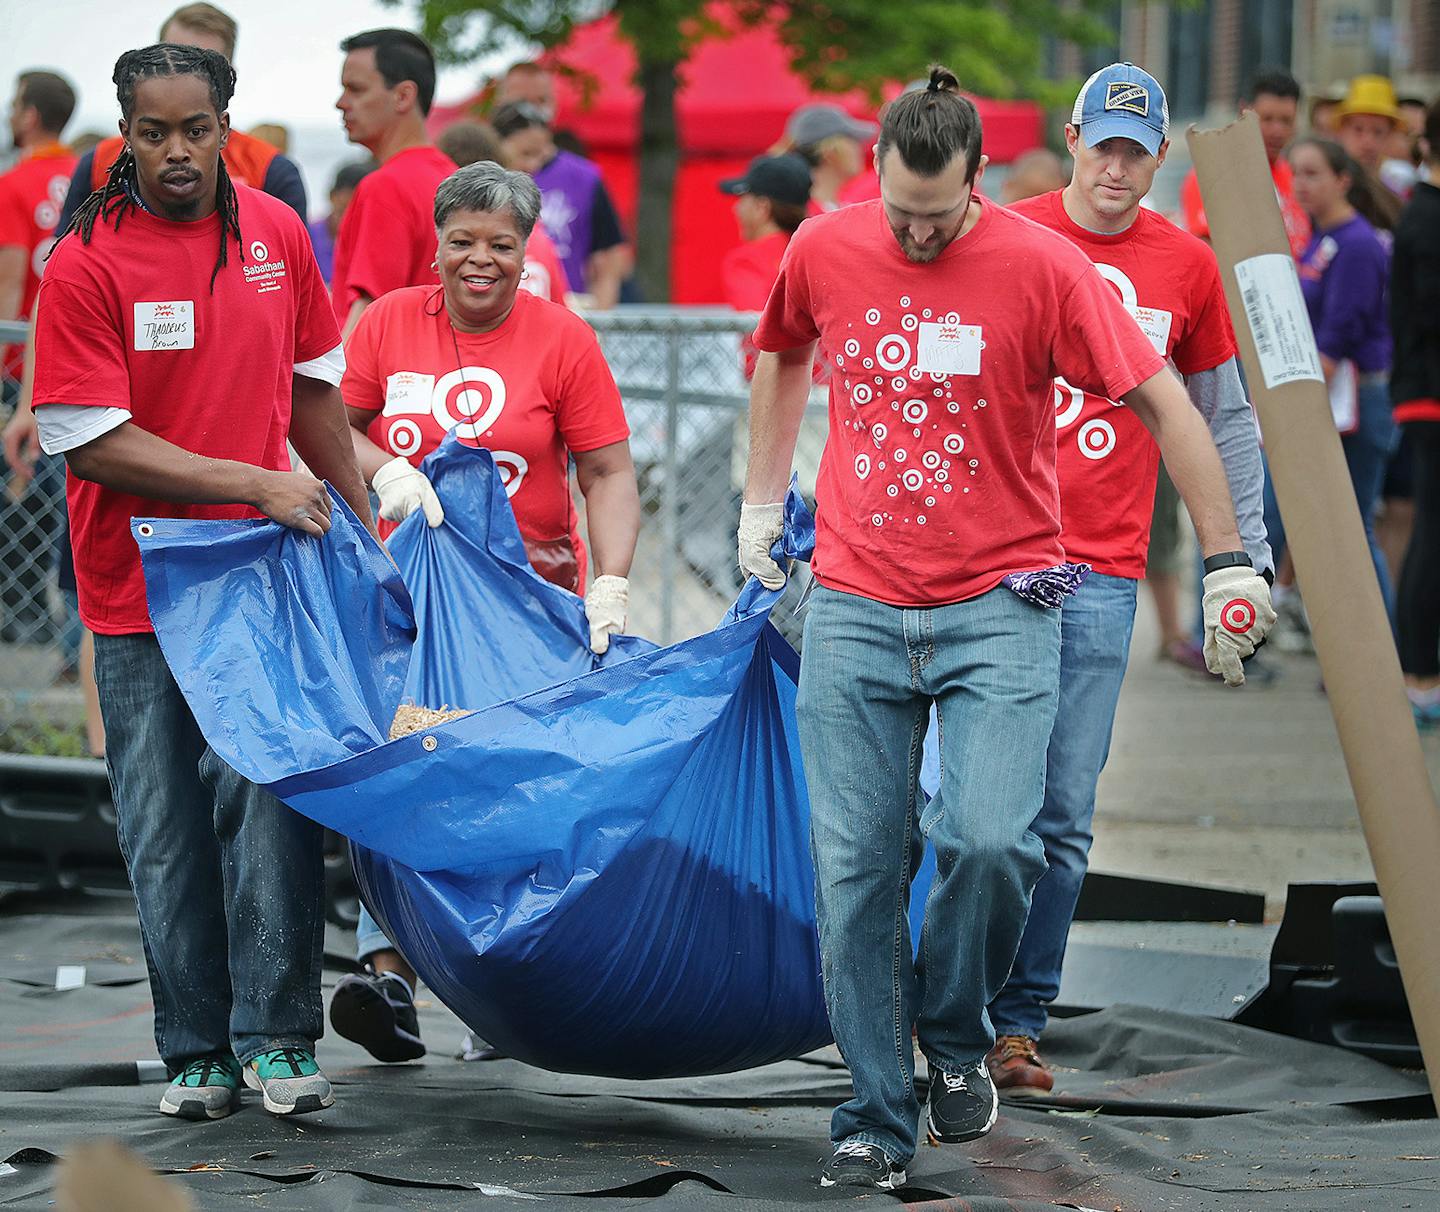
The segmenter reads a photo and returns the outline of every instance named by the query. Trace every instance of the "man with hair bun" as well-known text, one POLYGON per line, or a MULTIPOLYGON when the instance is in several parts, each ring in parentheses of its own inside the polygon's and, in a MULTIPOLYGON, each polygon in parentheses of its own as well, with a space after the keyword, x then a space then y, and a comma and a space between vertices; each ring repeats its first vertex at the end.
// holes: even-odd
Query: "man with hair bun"
POLYGON ((1059 683, 1060 605, 1085 573, 1064 561, 1056 471, 1054 377, 1130 407, 1152 431, 1194 518, 1203 553, 1227 564, 1206 587, 1207 650, 1213 669, 1238 684, 1245 657, 1273 622, 1266 585, 1244 557, 1223 469, 1206 429, 1176 378, 1085 255, 1062 237, 981 198, 981 121, 950 72, 935 66, 924 89, 897 98, 884 115, 876 157, 881 197, 808 220, 792 238, 754 340, 762 352, 751 391, 751 452, 738 538, 741 569, 778 589, 786 574, 771 558, 817 345, 831 364, 830 429, 817 483, 815 589, 807 615, 797 710, 810 799, 822 966, 829 1021, 852 1076, 855 1097, 835 1111, 821 1186, 899 1187, 915 1150, 919 1116, 911 1028, 930 1067, 925 1129, 936 1143, 973 1141, 993 1126, 999 1103, 984 1060, 994 1040, 985 1008, 1006 980, 1025 923, 1031 889, 1045 869, 1042 844, 1029 827, 1040 808, 1059 683), (928 842, 937 858, 916 965, 906 919, 910 879, 928 842), (916 783, 930 710, 939 719, 940 792, 924 805, 916 783))
POLYGON ((125 145, 100 190, 90 195, 53 251, 37 300, 35 403, 42 449, 65 456, 80 615, 95 637, 95 676, 106 732, 106 753, 120 841, 134 891, 150 977, 157 1048, 172 1078, 159 1103, 164 1114, 206 1121, 232 1113, 244 1084, 261 1091, 266 1110, 281 1115, 318 1111, 334 1101, 312 1051, 323 1027, 320 988, 324 926, 323 831, 230 768, 209 748, 161 653, 148 615, 144 575, 131 527, 134 517, 267 518, 318 537, 331 527, 329 482, 368 526, 370 504, 355 461, 338 386, 345 366, 339 335, 302 221, 287 205, 231 179, 222 160, 236 73, 222 54, 189 46, 158 44, 122 54, 114 70, 125 145), (291 470, 287 441, 311 470, 291 470))

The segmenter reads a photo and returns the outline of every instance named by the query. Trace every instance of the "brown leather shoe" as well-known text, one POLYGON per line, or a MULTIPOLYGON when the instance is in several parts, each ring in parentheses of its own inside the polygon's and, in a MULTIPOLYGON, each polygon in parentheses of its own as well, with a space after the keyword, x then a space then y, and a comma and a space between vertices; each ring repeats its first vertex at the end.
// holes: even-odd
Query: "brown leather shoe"
POLYGON ((1002 1035, 997 1038, 995 1045, 987 1056, 987 1067, 997 1090, 1015 1097, 1032 1097, 1050 1093, 1054 1084, 1053 1074, 1038 1053, 1036 1040, 1023 1035, 1002 1035))

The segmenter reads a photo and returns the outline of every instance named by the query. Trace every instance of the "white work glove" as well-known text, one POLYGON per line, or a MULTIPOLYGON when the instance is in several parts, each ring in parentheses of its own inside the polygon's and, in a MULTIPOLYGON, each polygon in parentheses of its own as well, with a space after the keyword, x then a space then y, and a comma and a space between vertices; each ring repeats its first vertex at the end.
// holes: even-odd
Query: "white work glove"
POLYGON ((444 520, 443 508, 428 478, 404 458, 398 456, 380 467, 372 477, 372 486, 380 501, 379 517, 387 521, 399 522, 418 509, 423 510, 428 524, 432 528, 440 526, 444 520))
POLYGON ((765 588, 775 590, 783 588, 786 582, 786 572, 775 562, 770 553, 774 544, 783 534, 783 503, 757 504, 742 503, 738 534, 738 562, 743 575, 757 577, 765 588))
POLYGON ((590 648, 596 655, 603 655, 608 651, 611 635, 623 633, 626 625, 628 604, 628 581, 624 576, 602 575, 595 580, 585 598, 585 612, 590 626, 590 648))
POLYGON ((1238 686, 1246 681, 1241 659, 1252 654, 1274 625, 1277 616, 1272 607, 1268 584, 1252 568, 1233 566, 1206 574, 1203 579, 1204 657, 1209 672, 1222 676, 1227 685, 1238 686))

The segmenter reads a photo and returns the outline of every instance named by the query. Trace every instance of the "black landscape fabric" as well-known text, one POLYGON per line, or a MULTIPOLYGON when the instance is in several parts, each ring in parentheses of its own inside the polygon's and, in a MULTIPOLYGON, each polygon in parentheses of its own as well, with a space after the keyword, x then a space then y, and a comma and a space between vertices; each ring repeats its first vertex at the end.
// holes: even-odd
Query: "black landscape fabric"
MULTIPOLYGON (((82 913, 31 903, 0 914, 0 1208, 50 1207, 55 1162, 76 1140, 116 1138, 191 1191, 201 1209, 365 1209, 593 1207, 598 1196, 607 1208, 754 1208, 864 1202, 870 1208, 902 1203, 977 1212, 1068 1207, 1102 1212, 1440 1209, 1440 1137, 1424 1080, 1349 1053, 1204 1018, 1121 1006, 1054 1024, 1045 1040, 1062 1092, 1049 1101, 1006 1104, 991 1136, 970 1146, 921 1147, 904 1191, 883 1195, 821 1190, 814 1184, 832 1107, 848 1095, 848 1077, 834 1050, 736 1075, 645 1083, 552 1074, 505 1060, 465 1063, 453 1058, 464 1028, 433 1000, 422 1007, 422 1030, 431 1051, 423 1063, 387 1068, 333 1035, 320 1043, 318 1057, 337 1088, 335 1108, 290 1122, 269 1116, 251 1093, 238 1113, 214 1124, 179 1122, 159 1115, 149 993, 132 910, 121 900, 82 913)), ((332 931, 330 947, 338 956, 350 941, 332 931)))

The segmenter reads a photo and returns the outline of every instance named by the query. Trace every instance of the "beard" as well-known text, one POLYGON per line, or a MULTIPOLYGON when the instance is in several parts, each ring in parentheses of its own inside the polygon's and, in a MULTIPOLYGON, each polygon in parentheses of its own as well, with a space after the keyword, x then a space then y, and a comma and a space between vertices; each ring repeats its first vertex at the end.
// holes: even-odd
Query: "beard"
POLYGON ((917 263, 929 263, 937 259, 953 240, 954 233, 944 237, 938 233, 927 243, 922 245, 916 242, 906 228, 896 229, 892 227, 892 231, 902 252, 908 260, 917 263))

